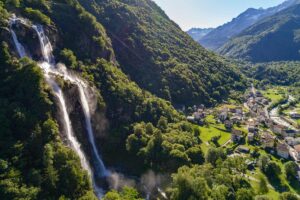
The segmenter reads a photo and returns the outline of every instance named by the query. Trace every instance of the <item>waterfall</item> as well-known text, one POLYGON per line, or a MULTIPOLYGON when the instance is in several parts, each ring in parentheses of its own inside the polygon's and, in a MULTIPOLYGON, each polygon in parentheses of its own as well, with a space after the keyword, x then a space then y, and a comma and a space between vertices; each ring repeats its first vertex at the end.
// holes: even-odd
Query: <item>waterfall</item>
MULTIPOLYGON (((38 36, 40 44, 41 50, 43 56, 44 62, 40 62, 39 65, 43 70, 45 78, 47 82, 52 88, 58 100, 59 105, 60 109, 63 119, 63 124, 66 134, 67 138, 70 143, 72 149, 75 150, 79 157, 83 168, 88 171, 88 172, 91 177, 95 193, 100 199, 103 195, 103 190, 99 187, 97 185, 95 178, 98 177, 105 177, 109 175, 109 171, 105 167, 105 166, 97 149, 91 122, 91 115, 88 101, 88 97, 85 92, 85 89, 87 86, 83 80, 76 76, 72 75, 66 70, 61 70, 57 69, 55 65, 55 61, 54 57, 52 53, 52 46, 41 25, 32 25, 32 27, 36 32, 38 36), (89 142, 92 148, 92 158, 94 165, 94 172, 92 171, 85 155, 83 151, 80 146, 80 144, 74 135, 71 121, 68 113, 65 99, 62 90, 56 82, 52 74, 61 76, 65 80, 67 80, 76 85, 78 88, 80 96, 80 101, 84 115, 85 119, 85 123, 89 142)), ((14 42, 20 57, 26 56, 25 48, 22 45, 18 40, 17 36, 13 30, 12 25, 18 22, 17 18, 13 16, 10 21, 10 28, 14 42)), ((18 20, 22 23, 25 21, 18 20)))
POLYGON ((52 88, 56 95, 59 101, 59 103, 63 118, 63 124, 64 124, 67 137, 71 144, 73 149, 76 151, 81 161, 83 168, 89 172, 90 174, 91 170, 85 156, 83 152, 80 148, 80 145, 76 138, 74 137, 72 125, 67 110, 66 102, 61 89, 53 79, 50 79, 48 75, 48 78, 46 75, 46 79, 48 83, 52 86, 52 88))
POLYGON ((95 171, 97 171, 101 177, 104 177, 109 175, 109 173, 106 169, 102 160, 101 159, 96 146, 95 142, 94 135, 91 123, 91 117, 90 110, 86 96, 84 90, 83 85, 79 85, 79 89, 81 104, 82 105, 85 117, 86 129, 87 129, 89 142, 90 142, 92 147, 94 159, 94 164, 95 171))
POLYGON ((39 40, 41 48, 42 56, 43 54, 43 59, 48 63, 54 65, 54 58, 52 54, 52 46, 48 38, 45 34, 42 26, 40 25, 33 25, 32 27, 36 32, 38 35, 39 40))
POLYGON ((16 18, 12 18, 12 19, 9 24, 10 26, 10 31, 12 35, 13 40, 18 53, 21 58, 25 57, 26 55, 25 49, 20 42, 19 42, 16 34, 12 28, 12 26, 15 22, 16 24, 16 18))

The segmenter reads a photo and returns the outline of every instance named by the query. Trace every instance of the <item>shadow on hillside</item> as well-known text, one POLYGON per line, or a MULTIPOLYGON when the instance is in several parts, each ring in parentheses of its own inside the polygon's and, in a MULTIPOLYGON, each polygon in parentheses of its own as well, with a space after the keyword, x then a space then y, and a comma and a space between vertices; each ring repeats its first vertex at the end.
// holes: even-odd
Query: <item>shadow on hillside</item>
POLYGON ((296 179, 292 179, 294 180, 289 181, 290 186, 299 194, 300 194, 300 184, 299 180, 296 179))
POLYGON ((289 189, 288 185, 284 184, 280 178, 278 176, 274 175, 275 176, 269 177, 267 176, 269 182, 276 191, 280 192, 280 193, 289 191, 289 189))

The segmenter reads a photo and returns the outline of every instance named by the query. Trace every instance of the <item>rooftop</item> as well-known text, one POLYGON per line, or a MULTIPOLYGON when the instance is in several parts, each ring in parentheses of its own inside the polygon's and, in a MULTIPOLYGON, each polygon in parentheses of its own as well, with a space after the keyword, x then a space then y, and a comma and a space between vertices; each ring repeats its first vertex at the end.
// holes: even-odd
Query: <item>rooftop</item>
MULTIPOLYGON (((277 145, 277 150, 284 151, 288 151, 289 150, 289 146, 285 143, 283 142, 279 142, 277 145)), ((299 152, 300 150, 300 145, 299 147, 299 152)))
POLYGON ((300 153, 300 145, 296 145, 295 147, 294 145, 294 149, 295 149, 297 153, 300 153))
POLYGON ((233 131, 232 129, 232 134, 237 135, 243 135, 243 132, 240 130, 234 129, 233 131))

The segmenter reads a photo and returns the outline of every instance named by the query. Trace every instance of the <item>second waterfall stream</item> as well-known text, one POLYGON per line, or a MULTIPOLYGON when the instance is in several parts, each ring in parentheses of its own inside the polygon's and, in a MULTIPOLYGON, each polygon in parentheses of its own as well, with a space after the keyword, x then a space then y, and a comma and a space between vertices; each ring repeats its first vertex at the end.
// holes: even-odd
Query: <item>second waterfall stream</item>
MULTIPOLYGON (((96 177, 104 177, 109 176, 109 172, 106 168, 97 149, 94 136, 91 120, 91 115, 88 96, 86 93, 86 88, 89 86, 80 77, 69 73, 66 69, 57 67, 54 57, 52 53, 52 46, 41 25, 33 25, 31 26, 38 36, 41 50, 43 58, 43 60, 38 63, 42 69, 44 73, 45 78, 47 82, 52 88, 57 98, 60 111, 62 118, 61 120, 64 127, 65 134, 72 149, 76 152, 80 159, 82 167, 88 172, 91 177, 95 193, 99 199, 103 196, 103 190, 97 185, 96 181, 96 177), (91 162, 90 164, 80 144, 75 136, 69 114, 67 108, 66 100, 62 90, 55 80, 55 76, 59 76, 77 86, 79 93, 79 97, 85 120, 85 125, 89 143, 91 146, 91 162), (93 170, 92 170, 90 166, 93 166, 93 170)), ((27 26, 29 25, 22 19, 16 18, 14 15, 10 20, 10 29, 12 36, 14 42, 19 55, 21 57, 27 56, 30 57, 25 51, 24 47, 19 41, 17 35, 13 29, 13 25, 18 23, 22 23, 27 26)))

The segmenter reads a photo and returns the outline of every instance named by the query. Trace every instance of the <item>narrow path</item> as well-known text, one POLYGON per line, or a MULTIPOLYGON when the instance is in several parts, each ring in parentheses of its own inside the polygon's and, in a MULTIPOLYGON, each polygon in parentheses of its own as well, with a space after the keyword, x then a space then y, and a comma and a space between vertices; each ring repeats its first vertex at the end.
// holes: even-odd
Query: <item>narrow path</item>
POLYGON ((230 139, 227 141, 222 145, 220 146, 223 147, 227 145, 231 142, 231 139, 230 139))

